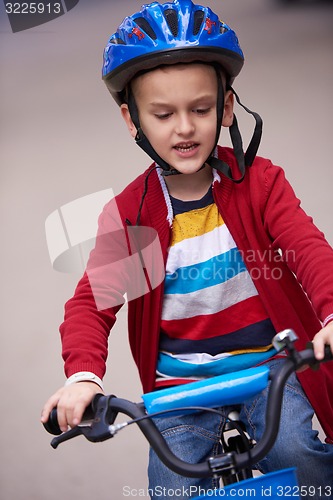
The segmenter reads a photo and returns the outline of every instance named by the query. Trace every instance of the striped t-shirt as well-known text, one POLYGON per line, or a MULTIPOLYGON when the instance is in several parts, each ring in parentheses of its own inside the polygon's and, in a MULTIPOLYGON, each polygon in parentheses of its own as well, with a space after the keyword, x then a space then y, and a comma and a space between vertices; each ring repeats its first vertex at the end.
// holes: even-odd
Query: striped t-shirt
POLYGON ((271 341, 275 331, 237 247, 214 202, 211 188, 201 200, 193 202, 186 202, 171 198, 174 216, 173 220, 171 244, 168 253, 161 324, 160 349, 157 368, 156 387, 179 384, 253 366, 271 357, 275 352, 272 348, 271 341))

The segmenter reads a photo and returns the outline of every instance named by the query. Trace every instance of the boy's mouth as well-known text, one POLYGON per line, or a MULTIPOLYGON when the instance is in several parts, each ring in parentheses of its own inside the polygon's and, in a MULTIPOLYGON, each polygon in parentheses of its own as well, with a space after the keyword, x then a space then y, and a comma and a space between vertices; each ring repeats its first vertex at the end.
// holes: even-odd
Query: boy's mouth
POLYGON ((199 144, 195 143, 191 142, 192 143, 180 143, 174 146, 174 150, 175 149, 181 153, 187 153, 195 149, 198 145, 199 144))

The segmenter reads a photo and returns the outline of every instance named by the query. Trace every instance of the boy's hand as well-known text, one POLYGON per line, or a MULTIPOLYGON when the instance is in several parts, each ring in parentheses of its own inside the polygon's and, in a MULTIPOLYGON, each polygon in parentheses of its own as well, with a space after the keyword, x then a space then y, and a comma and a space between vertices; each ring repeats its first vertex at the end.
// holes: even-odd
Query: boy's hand
POLYGON ((94 382, 82 381, 61 388, 54 394, 50 397, 44 406, 41 416, 41 422, 46 423, 53 408, 57 407, 57 414, 59 426, 63 432, 67 431, 68 426, 73 427, 80 423, 85 409, 91 402, 96 394, 103 393, 102 389, 94 382))
POLYGON ((333 321, 329 323, 317 333, 313 339, 314 351, 316 359, 321 360, 324 358, 324 350, 325 344, 330 346, 333 354, 333 321))

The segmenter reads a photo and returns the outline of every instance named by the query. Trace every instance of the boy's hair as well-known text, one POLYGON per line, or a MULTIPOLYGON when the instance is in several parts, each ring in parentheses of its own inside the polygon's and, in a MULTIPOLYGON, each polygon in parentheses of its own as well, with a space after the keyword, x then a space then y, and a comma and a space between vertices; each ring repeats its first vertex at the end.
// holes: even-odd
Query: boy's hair
POLYGON ((216 64, 208 63, 204 63, 201 61, 193 61, 193 63, 185 63, 181 62, 171 65, 161 64, 152 69, 139 71, 133 78, 133 79, 129 81, 124 90, 122 96, 122 102, 128 104, 130 99, 130 95, 132 91, 134 81, 141 76, 150 72, 161 68, 162 69, 171 66, 194 64, 206 64, 213 67, 219 74, 221 78, 222 83, 224 92, 225 92, 229 83, 229 78, 224 69, 220 65, 216 64))

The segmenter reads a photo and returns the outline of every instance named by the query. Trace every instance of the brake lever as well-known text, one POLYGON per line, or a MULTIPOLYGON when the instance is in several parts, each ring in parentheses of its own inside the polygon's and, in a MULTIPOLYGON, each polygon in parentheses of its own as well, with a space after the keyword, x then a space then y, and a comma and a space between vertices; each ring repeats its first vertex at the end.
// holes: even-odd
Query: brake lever
POLYGON ((117 412, 110 409, 109 401, 116 396, 110 395, 108 396, 100 396, 94 403, 95 416, 90 425, 79 425, 71 429, 52 439, 51 446, 55 449, 62 443, 77 436, 82 435, 89 441, 94 442, 101 442, 113 437, 115 433, 113 429, 113 424, 117 416, 117 412))
POLYGON ((82 434, 82 430, 83 428, 79 426, 77 426, 71 429, 52 439, 51 444, 51 445, 55 450, 58 446, 58 445, 64 442, 77 436, 82 434))

